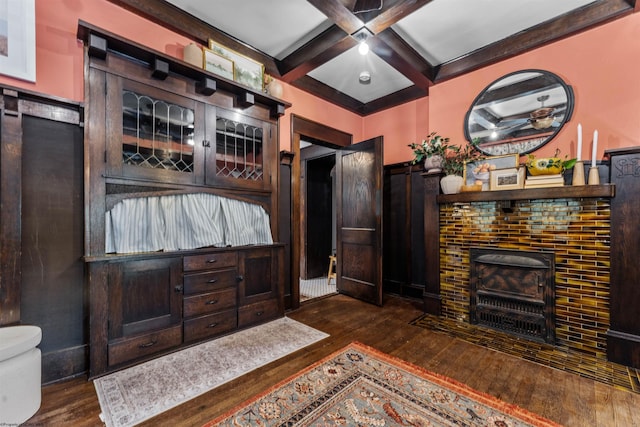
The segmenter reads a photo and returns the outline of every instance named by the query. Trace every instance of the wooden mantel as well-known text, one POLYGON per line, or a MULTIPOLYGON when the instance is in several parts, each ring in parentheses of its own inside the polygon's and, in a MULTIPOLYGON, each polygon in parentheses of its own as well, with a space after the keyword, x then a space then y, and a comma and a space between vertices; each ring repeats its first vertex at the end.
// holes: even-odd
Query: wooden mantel
POLYGON ((611 198, 615 196, 615 185, 611 184, 595 185, 570 186, 543 188, 494 191, 488 191, 466 192, 455 194, 441 194, 437 196, 437 203, 442 204, 461 202, 478 202, 508 200, 527 200, 546 199, 569 198, 611 198))

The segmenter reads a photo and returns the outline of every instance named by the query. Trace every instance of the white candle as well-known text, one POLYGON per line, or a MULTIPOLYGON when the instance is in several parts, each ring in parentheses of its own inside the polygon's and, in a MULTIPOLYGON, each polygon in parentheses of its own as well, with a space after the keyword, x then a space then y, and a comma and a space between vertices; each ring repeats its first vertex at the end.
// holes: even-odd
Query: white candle
POLYGON ((598 132, 596 129, 594 132, 593 141, 592 158, 592 162, 591 167, 596 167, 596 160, 597 146, 598 132))
POLYGON ((582 143, 582 128, 581 124, 578 124, 577 131, 578 131, 577 148, 577 156, 576 154, 577 161, 581 161, 582 143))

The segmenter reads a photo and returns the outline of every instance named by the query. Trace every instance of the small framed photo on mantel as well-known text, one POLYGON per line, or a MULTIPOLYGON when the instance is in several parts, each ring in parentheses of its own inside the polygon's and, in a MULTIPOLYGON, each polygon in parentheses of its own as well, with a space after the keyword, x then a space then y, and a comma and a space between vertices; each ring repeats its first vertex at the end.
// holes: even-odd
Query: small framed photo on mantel
POLYGON ((526 171, 526 167, 515 167, 511 168, 497 169, 490 171, 490 178, 489 185, 491 191, 521 189, 523 189, 525 180, 526 171))

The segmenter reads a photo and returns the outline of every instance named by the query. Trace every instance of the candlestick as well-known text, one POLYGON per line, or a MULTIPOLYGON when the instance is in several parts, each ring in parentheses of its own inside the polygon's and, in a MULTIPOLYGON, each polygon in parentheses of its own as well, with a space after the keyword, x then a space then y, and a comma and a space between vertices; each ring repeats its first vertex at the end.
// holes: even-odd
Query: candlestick
POLYGON ((592 161, 591 166, 592 168, 596 167, 596 159, 597 147, 598 131, 596 130, 595 129, 593 138, 592 155, 592 161))
POLYGON ((590 185, 599 185, 600 183, 598 167, 594 166, 593 166, 589 168, 588 183, 590 185))
POLYGON ((577 146, 577 156, 576 154, 577 161, 581 161, 582 143, 582 127, 580 123, 579 122, 577 129, 578 133, 577 146))
POLYGON ((584 165, 583 161, 577 161, 574 166, 573 170, 572 185, 574 186, 578 186, 585 185, 584 165))

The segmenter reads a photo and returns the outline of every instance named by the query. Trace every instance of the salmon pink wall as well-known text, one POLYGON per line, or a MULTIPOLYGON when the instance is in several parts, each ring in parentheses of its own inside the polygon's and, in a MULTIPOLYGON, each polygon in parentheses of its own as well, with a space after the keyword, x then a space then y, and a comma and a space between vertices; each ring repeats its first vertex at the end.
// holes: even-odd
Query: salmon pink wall
MULTIPOLYGON (((142 18, 105 0, 47 0, 36 2, 36 83, 31 83, 0 75, 0 84, 12 86, 80 102, 84 101, 83 64, 83 44, 75 38, 79 19, 153 49, 178 58, 182 57, 183 47, 193 41, 142 18)), ((308 119, 322 123, 353 135, 354 141, 362 140, 363 121, 361 117, 291 86, 283 83, 284 91, 283 99, 294 104, 281 119, 280 146, 282 150, 290 150, 290 116, 295 113, 308 119)))
POLYGON ((476 96, 489 84, 503 75, 520 70, 533 68, 551 71, 561 77, 574 90, 575 106, 572 118, 554 139, 535 153, 538 157, 552 155, 558 147, 562 156, 576 157, 577 124, 581 122, 583 129, 583 159, 591 160, 591 143, 594 130, 598 130, 598 151, 596 158, 601 160, 605 149, 635 146, 640 145, 640 80, 637 73, 640 68, 640 13, 636 13, 610 23, 449 81, 438 84, 430 89, 429 121, 430 127, 455 141, 464 141, 463 123, 466 112, 476 96))
POLYGON ((286 110, 285 115, 280 118, 280 150, 291 150, 291 115, 295 114, 302 117, 325 125, 353 135, 353 141, 357 142, 363 139, 363 119, 358 115, 350 112, 329 102, 325 101, 285 83, 282 83, 283 89, 283 94, 282 98, 293 104, 286 110))
MULTIPOLYGON (((284 99, 294 104, 281 119, 280 149, 290 150, 290 115, 296 114, 352 134, 355 142, 382 134, 385 142, 384 163, 389 164, 410 160, 412 156, 407 144, 422 140, 431 130, 464 144, 463 122, 466 111, 477 94, 492 81, 510 72, 530 68, 546 69, 557 74, 573 87, 576 100, 573 118, 551 143, 540 149, 537 155, 550 155, 559 147, 563 154, 575 155, 576 125, 581 122, 585 133, 583 158, 590 158, 591 135, 596 128, 599 132, 598 159, 606 148, 626 147, 640 144, 640 80, 636 77, 640 62, 640 12, 619 20, 432 87, 429 96, 363 118, 284 83, 284 99)), ((76 38, 78 20, 82 20, 151 48, 179 58, 183 48, 190 40, 152 23, 105 0, 48 0, 36 2, 36 83, 30 83, 0 75, 0 84, 18 87, 75 101, 83 101, 83 48, 76 38)))
POLYGON ((410 159, 411 150, 406 146, 410 143, 420 141, 429 133, 429 97, 425 97, 418 100, 411 102, 364 117, 364 140, 381 135, 384 137, 384 164, 400 163, 410 159))

